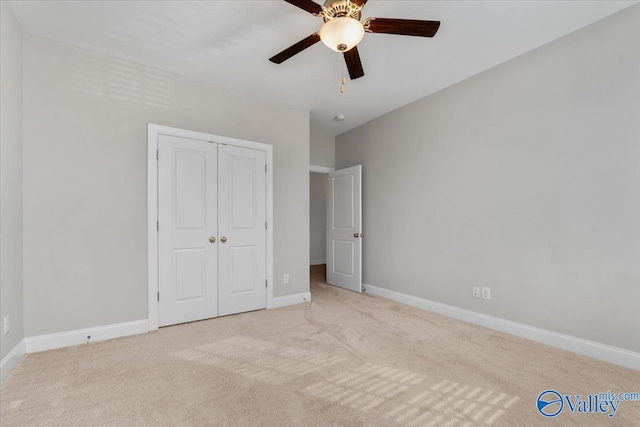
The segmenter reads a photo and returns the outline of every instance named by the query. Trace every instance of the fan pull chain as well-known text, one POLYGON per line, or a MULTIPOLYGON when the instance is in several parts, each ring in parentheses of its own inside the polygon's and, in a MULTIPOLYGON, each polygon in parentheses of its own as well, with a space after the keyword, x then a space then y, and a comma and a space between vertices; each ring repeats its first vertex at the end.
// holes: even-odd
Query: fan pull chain
POLYGON ((345 89, 345 84, 346 80, 344 76, 343 76, 341 80, 341 84, 340 93, 344 93, 345 89))

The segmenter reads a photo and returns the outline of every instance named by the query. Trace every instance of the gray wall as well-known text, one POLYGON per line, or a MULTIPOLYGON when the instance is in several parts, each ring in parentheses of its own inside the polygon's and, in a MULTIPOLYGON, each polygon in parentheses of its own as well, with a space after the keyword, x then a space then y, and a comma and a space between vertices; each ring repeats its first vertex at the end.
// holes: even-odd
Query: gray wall
POLYGON ((640 47, 640 5, 628 9, 446 89, 376 119, 336 138, 336 163, 338 168, 362 163, 364 178, 364 282, 374 285, 487 314, 634 351, 640 351, 640 47), (493 299, 488 301, 472 297, 472 286, 491 286, 493 299))
POLYGON ((307 292, 309 288, 309 112, 199 81, 167 73, 30 35, 24 35, 24 232, 25 333, 31 336, 147 318, 147 265, 146 202, 147 122, 267 143, 274 145, 274 254, 275 296, 307 292), (283 273, 290 273, 290 284, 282 284, 283 273))
POLYGON ((310 175, 310 260, 311 264, 326 263, 326 200, 328 181, 328 174, 312 173, 310 175))
POLYGON ((333 168, 335 164, 335 137, 329 134, 318 125, 320 124, 312 124, 310 128, 310 158, 309 160, 311 165, 328 167, 333 168))
POLYGON ((23 318, 23 253, 22 238, 23 230, 22 205, 22 30, 6 2, 0 3, 0 116, 0 359, 4 358, 24 337, 23 318), (10 331, 6 336, 2 332, 2 321, 6 315, 10 315, 10 331))

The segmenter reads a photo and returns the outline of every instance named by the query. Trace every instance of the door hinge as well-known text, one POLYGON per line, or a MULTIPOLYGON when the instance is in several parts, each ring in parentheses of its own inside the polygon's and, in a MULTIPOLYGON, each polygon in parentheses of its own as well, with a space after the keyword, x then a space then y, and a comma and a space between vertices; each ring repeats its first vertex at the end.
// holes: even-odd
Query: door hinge
POLYGON ((268 282, 269 281, 265 280, 265 287, 268 287, 268 282))
POLYGON ((159 159, 159 150, 156 150, 156 157, 158 161, 159 159))
POLYGON ((159 303, 159 292, 157 292, 157 300, 159 303))
POLYGON ((267 166, 265 163, 265 174, 267 171, 267 166))
POLYGON ((269 229, 268 228, 268 225, 267 224, 269 223, 265 222, 265 230, 269 229))
POLYGON ((159 221, 157 221, 157 231, 159 231, 159 221))

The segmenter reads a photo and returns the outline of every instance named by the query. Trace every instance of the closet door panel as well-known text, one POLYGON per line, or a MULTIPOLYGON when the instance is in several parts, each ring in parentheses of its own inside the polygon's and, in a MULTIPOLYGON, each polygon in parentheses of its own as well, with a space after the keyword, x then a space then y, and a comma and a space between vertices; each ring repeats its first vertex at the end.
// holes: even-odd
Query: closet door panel
POLYGON ((266 308, 266 154, 262 151, 220 144, 218 154, 218 204, 219 208, 218 219, 220 241, 218 258, 219 280, 218 292, 219 300, 219 315, 226 315, 266 308))
POLYGON ((159 326, 163 326, 216 317, 218 313, 217 291, 218 267, 217 243, 209 240, 217 235, 217 145, 209 142, 161 135, 158 141, 159 156, 158 163, 159 275, 159 326))

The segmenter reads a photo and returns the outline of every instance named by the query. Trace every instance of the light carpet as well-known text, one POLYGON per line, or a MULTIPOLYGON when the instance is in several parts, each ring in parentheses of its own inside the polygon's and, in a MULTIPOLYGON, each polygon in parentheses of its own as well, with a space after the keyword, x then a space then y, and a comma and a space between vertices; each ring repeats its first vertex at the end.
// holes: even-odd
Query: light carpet
POLYGON ((152 333, 27 355, 1 385, 0 424, 4 426, 445 426, 616 425, 637 426, 640 419, 640 402, 622 402, 613 420, 602 414, 570 414, 566 408, 556 419, 546 420, 536 409, 536 397, 547 388, 581 396, 607 391, 640 391, 640 372, 630 370, 424 311, 381 298, 357 294, 324 284, 323 269, 319 266, 312 269, 312 302, 273 310, 265 310, 170 327, 152 333))

